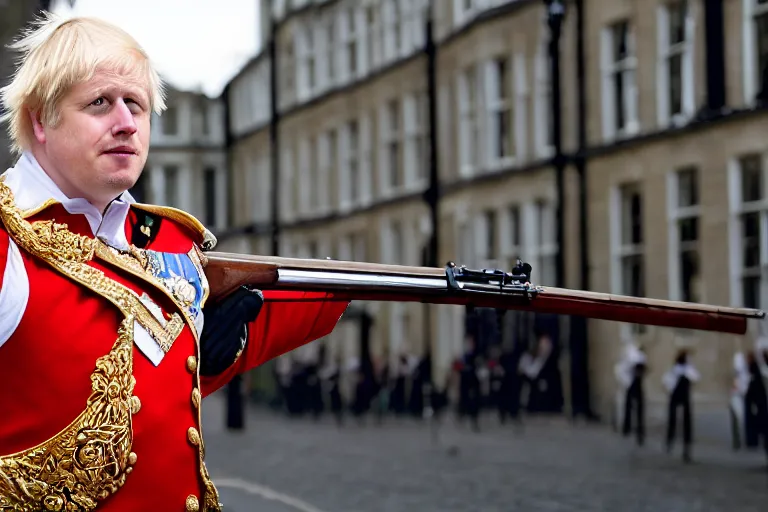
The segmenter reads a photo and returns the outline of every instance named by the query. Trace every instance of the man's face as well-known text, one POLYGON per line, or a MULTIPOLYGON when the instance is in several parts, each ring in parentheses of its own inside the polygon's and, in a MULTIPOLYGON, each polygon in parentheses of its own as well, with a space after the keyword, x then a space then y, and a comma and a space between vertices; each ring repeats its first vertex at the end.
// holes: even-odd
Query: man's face
POLYGON ((33 121, 38 148, 35 154, 43 167, 63 192, 70 198, 83 197, 99 208, 104 208, 109 202, 134 185, 138 179, 146 162, 149 145, 151 112, 147 88, 135 79, 111 73, 97 72, 91 80, 74 86, 62 99, 59 105, 59 123, 54 127, 45 126, 33 121))

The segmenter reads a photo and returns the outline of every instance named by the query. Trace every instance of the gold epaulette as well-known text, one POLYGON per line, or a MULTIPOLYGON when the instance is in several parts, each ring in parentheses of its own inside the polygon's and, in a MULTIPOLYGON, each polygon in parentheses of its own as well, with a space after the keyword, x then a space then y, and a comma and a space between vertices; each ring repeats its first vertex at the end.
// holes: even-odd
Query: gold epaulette
POLYGON ((204 250, 211 250, 217 245, 217 238, 194 216, 182 210, 171 207, 139 203, 133 203, 131 207, 156 215, 167 218, 180 224, 192 233, 194 241, 204 250))

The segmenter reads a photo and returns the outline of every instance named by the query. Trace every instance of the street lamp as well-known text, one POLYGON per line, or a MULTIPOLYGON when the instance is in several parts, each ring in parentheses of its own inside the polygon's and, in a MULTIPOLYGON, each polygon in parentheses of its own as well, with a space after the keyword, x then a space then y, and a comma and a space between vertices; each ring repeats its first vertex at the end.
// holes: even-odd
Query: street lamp
POLYGON ((550 69, 552 102, 551 107, 552 139, 554 150, 553 162, 556 175, 556 193, 557 197, 556 214, 556 236, 558 249, 556 257, 556 286, 565 287, 564 262, 564 175, 566 160, 562 150, 562 117, 560 71, 560 41, 562 29, 562 22, 565 16, 565 7, 562 0, 544 0, 547 11, 547 22, 549 27, 550 37, 548 51, 550 63, 550 69))
MULTIPOLYGON (((551 105, 550 114, 552 143, 554 151, 552 162, 555 171, 556 193, 556 233, 557 249, 555 267, 555 281, 557 287, 565 287, 565 275, 564 252, 565 247, 564 232, 564 176, 566 164, 566 159, 562 147, 562 120, 560 66, 560 41, 562 30, 562 23, 565 16, 565 6, 563 0, 544 0, 549 30, 549 38, 548 53, 550 65, 551 95, 551 105)), ((562 346, 561 328, 558 328, 558 347, 562 346)), ((558 400, 563 397, 562 384, 557 391, 558 395, 558 400)))

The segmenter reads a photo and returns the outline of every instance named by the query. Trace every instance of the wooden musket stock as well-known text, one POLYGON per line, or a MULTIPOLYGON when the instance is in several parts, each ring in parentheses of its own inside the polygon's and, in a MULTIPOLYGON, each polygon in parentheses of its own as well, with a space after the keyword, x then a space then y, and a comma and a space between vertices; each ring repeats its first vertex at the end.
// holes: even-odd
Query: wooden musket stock
POLYGON ((329 292, 329 300, 356 300, 395 301, 463 305, 577 316, 623 322, 740 334, 746 333, 748 319, 763 319, 766 313, 755 309, 723 307, 685 302, 634 297, 526 284, 529 278, 524 273, 485 269, 472 270, 450 264, 445 269, 314 259, 301 259, 216 252, 207 252, 205 268, 211 291, 211 300, 216 301, 242 286, 268 290, 292 290, 329 292))

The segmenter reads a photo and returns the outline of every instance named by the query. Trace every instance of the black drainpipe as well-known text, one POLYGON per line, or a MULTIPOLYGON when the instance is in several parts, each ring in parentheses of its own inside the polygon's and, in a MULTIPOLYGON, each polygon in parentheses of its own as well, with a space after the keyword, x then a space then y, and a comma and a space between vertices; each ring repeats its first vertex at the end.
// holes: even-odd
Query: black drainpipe
MULTIPOLYGON (((587 162, 587 115, 585 34, 584 23, 585 17, 583 0, 575 0, 576 20, 577 116, 577 150, 574 156, 574 164, 578 175, 579 193, 579 244, 580 278, 579 287, 583 290, 590 290, 589 259, 588 201, 587 162)), ((588 325, 586 317, 572 316, 570 326, 570 347, 572 412, 573 416, 583 415, 589 420, 596 420, 597 417, 592 408, 590 387, 588 325)))
POLYGON ((279 126, 280 116, 278 102, 278 71, 276 34, 277 30, 277 23, 270 9, 269 61, 270 71, 270 135, 271 189, 272 200, 271 205, 271 251, 274 256, 279 255, 280 224, 279 214, 280 210, 280 185, 279 181, 280 171, 279 126))

